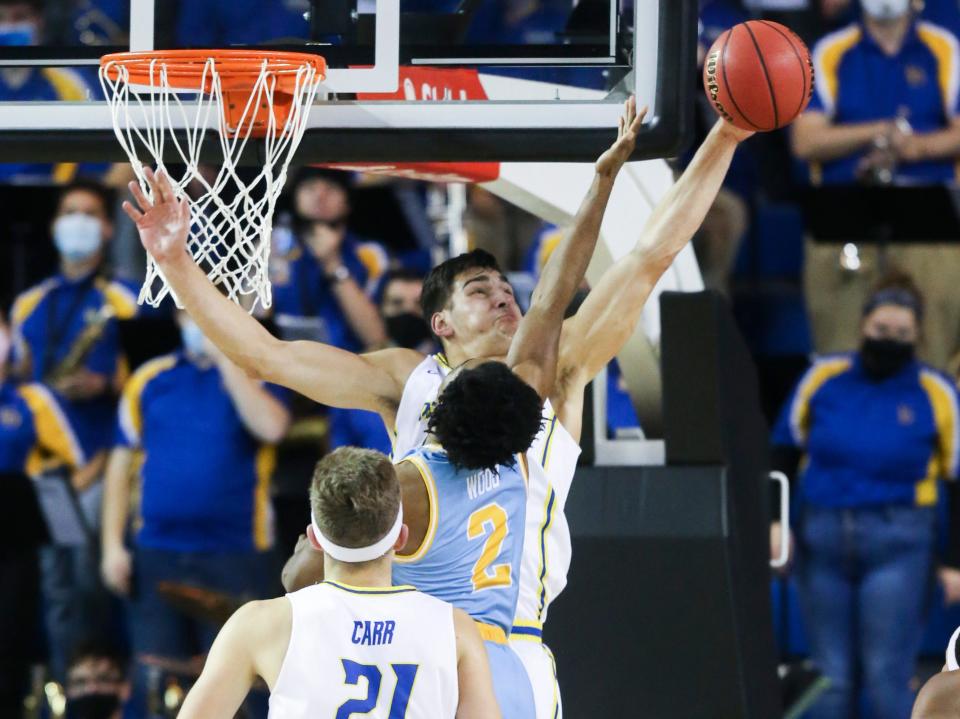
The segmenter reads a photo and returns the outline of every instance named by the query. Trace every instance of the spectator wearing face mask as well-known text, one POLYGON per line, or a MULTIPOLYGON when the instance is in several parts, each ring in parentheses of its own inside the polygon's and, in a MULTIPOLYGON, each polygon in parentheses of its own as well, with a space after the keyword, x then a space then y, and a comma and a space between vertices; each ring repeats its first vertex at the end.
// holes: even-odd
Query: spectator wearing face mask
MULTIPOLYGON (((384 322, 391 346, 402 347, 428 353, 434 351, 435 345, 429 327, 423 318, 420 302, 423 278, 419 273, 403 269, 388 271, 381 282, 379 309, 384 322)), ((353 446, 377 450, 389 455, 392 449, 392 443, 379 415, 373 412, 351 409, 331 408, 329 443, 331 450, 343 446, 353 446)))
MULTIPOLYGON (((20 380, 44 384, 59 398, 74 427, 88 464, 70 477, 87 520, 94 529, 98 523, 102 485, 99 481, 115 426, 116 388, 122 381, 125 369, 120 346, 118 320, 131 318, 137 313, 136 292, 124 283, 107 278, 102 272, 104 257, 114 229, 109 219, 110 198, 101 184, 80 180, 63 189, 50 230, 59 256, 59 272, 18 296, 11 311, 14 371, 20 380)), ((76 632, 88 622, 88 611, 107 611, 108 597, 97 580, 95 548, 50 546, 42 549, 43 587, 53 675, 62 680, 68 648, 76 632)))
POLYGON ((161 597, 156 586, 163 581, 180 582, 249 599, 265 596, 272 573, 272 515, 269 489, 275 461, 274 444, 284 436, 290 419, 281 391, 254 380, 230 362, 208 341, 194 322, 182 311, 178 316, 184 350, 146 362, 129 378, 120 402, 118 440, 107 467, 102 534, 102 576, 108 588, 129 600, 134 657, 137 662, 131 711, 142 717, 146 698, 146 668, 140 660, 145 654, 182 662, 208 650, 217 628, 185 617, 161 597), (132 476, 138 451, 143 454, 139 514, 142 520, 128 549, 127 536, 132 476))
POLYGON ((854 716, 863 690, 878 717, 909 717, 912 697, 909 685, 922 635, 929 581, 934 565, 935 516, 940 480, 957 478, 960 429, 957 388, 949 378, 914 358, 924 309, 921 296, 907 276, 890 276, 875 289, 862 310, 860 351, 819 358, 801 379, 773 430, 774 465, 788 471, 796 468, 801 453, 805 456, 796 480, 796 575, 804 623, 814 660, 831 685, 809 713, 813 719, 843 719, 854 716))
MULTIPOLYGON (((808 164, 813 185, 871 184, 932 185, 956 182, 960 140, 960 43, 949 30, 917 18, 910 0, 861 0, 861 20, 823 38, 813 49, 816 85, 809 107, 792 125, 792 143, 795 156, 808 164)), ((863 238, 851 237, 848 242, 825 243, 807 242, 805 250, 804 288, 816 350, 821 354, 843 350, 856 339, 857 313, 885 267, 896 266, 923 280, 929 311, 925 321, 924 359, 941 368, 955 349, 956 329, 960 324, 960 298, 954 285, 960 269, 960 248, 945 244, 902 243, 882 250, 872 245, 860 244, 856 268, 842 260, 841 250, 863 238)))
POLYGON ((51 457, 74 470, 85 462, 83 452, 60 404, 49 390, 42 385, 33 383, 21 384, 9 379, 7 362, 11 344, 9 330, 0 311, 0 485, 5 489, 0 512, 0 618, 0 716, 19 716, 23 709, 23 699, 29 688, 29 668, 39 659, 37 654, 40 599, 38 549, 46 534, 42 519, 37 512, 30 475, 36 474, 45 459, 51 457))
POLYGON ((270 265, 270 277, 273 289, 273 316, 281 332, 288 337, 300 337, 317 340, 352 351, 381 348, 386 342, 385 329, 370 295, 386 266, 386 252, 376 243, 359 240, 349 230, 349 175, 343 172, 306 167, 300 170, 291 182, 289 195, 292 206, 292 220, 286 228, 281 217, 274 234, 270 265))
MULTIPOLYGON (((50 67, 0 67, 0 101, 9 102, 50 101, 86 101, 95 98, 88 84, 80 74, 70 69, 50 67)), ((44 0, 0 0, 0 47, 31 46, 41 44, 45 29, 44 0)), ((14 182, 22 184, 53 183, 68 183, 78 175, 77 163, 2 163, 0 167, 0 182, 14 182)), ((83 165, 84 173, 105 172, 109 166, 104 163, 97 165, 83 165)))
POLYGON ((96 639, 87 639, 77 644, 72 653, 68 667, 65 688, 65 719, 120 719, 124 703, 130 695, 130 684, 127 678, 127 657, 109 642, 96 639))

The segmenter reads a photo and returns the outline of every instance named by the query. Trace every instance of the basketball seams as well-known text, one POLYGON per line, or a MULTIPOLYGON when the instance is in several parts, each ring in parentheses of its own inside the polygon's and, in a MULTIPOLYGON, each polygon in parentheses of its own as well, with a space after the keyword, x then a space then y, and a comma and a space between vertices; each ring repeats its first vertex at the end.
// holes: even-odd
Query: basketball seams
POLYGON ((731 101, 741 118, 755 129, 763 132, 762 128, 747 117, 738 104, 735 98, 727 76, 727 51, 734 32, 737 28, 737 25, 727 31, 727 37, 721 52, 721 61, 720 63, 726 92, 731 101))
POLYGON ((750 21, 744 24, 744 29, 748 32, 758 58, 760 62, 763 73, 766 80, 773 110, 773 129, 779 128, 779 114, 777 101, 769 71, 767 67, 765 59, 753 31, 750 26, 750 21))
POLYGON ((809 59, 805 62, 793 39, 781 30, 777 25, 764 20, 759 20, 758 22, 776 32, 787 40, 797 59, 800 64, 802 75, 804 79, 804 85, 799 107, 794 115, 795 117, 801 113, 812 94, 813 90, 812 63, 809 59))

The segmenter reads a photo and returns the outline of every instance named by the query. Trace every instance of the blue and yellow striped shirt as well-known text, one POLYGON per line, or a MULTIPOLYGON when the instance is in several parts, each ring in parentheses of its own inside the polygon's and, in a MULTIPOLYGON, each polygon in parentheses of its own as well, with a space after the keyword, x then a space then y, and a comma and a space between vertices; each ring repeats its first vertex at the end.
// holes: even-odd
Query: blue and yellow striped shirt
POLYGON ((817 506, 843 508, 884 505, 908 505, 927 506, 937 503, 938 478, 957 478, 960 447, 960 399, 955 385, 946 375, 916 361, 891 378, 878 382, 867 377, 856 353, 821 358, 803 375, 775 426, 772 437, 774 445, 795 447, 806 453, 800 476, 799 490, 803 501, 817 506))
POLYGON ((200 367, 181 353, 156 358, 138 368, 124 388, 119 411, 118 445, 143 451, 141 510, 143 524, 136 541, 144 547, 182 551, 243 551, 270 548, 272 537, 269 488, 275 464, 275 447, 261 443, 248 432, 224 386, 217 367, 200 367))

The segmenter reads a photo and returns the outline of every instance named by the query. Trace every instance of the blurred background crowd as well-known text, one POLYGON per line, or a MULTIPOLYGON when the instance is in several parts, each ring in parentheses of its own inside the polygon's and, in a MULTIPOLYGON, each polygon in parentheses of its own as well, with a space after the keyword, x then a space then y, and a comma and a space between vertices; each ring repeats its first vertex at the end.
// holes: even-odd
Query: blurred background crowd
MULTIPOLYGON (((908 717, 916 656, 939 656, 959 617, 948 605, 960 600, 951 496, 940 481, 956 477, 960 430, 956 381, 960 366, 960 233, 955 192, 960 151, 960 4, 955 0, 701 0, 700 59, 722 31, 748 18, 772 18, 793 27, 813 49, 817 88, 808 111, 788 130, 754 136, 739 149, 723 189, 694 242, 705 285, 728 296, 756 363, 772 439, 771 462, 796 479, 792 568, 772 582, 782 656, 811 658, 832 683, 813 714, 826 717, 908 717)), ((390 451, 390 440, 377 415, 326 408, 252 380, 232 366, 171 303, 155 309, 136 304, 145 261, 134 229, 119 208, 130 169, 104 163, 0 164, 0 487, 0 715, 41 714, 43 705, 84 717, 141 716, 163 716, 188 686, 221 618, 244 599, 279 594, 279 567, 304 527, 309 473, 318 455, 344 444, 390 451)), ((356 352, 396 345, 434 352, 433 338, 418 305, 423 275, 450 252, 479 246, 495 254, 523 298, 564 229, 544 223, 476 186, 458 187, 304 167, 291 175, 274 220, 270 273, 274 306, 260 317, 280 338, 319 340, 356 352)), ((303 0, 203 2, 160 3, 158 45, 211 46, 306 35, 303 0)), ((0 45, 104 45, 124 42, 130 4, 108 0, 0 0, 0 45)), ((487 4, 469 30, 474 41, 521 42, 562 32, 573 10, 570 0, 503 0, 487 4)), ((82 69, 2 67, 0 100, 80 99, 99 93, 96 78, 82 69)), ((615 362, 608 370, 608 437, 644 436, 615 362)), ((716 118, 702 93, 697 91, 697 143, 716 118)), ((455 0, 409 0, 402 8, 448 10, 455 0)), ((677 172, 693 156, 671 159, 677 172)))

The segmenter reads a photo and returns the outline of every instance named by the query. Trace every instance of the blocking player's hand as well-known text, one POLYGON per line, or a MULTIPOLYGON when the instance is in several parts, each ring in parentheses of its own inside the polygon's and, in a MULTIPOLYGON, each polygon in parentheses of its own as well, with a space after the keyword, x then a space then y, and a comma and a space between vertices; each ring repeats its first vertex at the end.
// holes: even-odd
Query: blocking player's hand
POLYGON ((611 147, 598 158, 596 165, 596 173, 612 177, 615 176, 634 151, 637 137, 643 120, 648 112, 646 106, 637 112, 635 96, 631 96, 625 103, 623 116, 618 120, 618 134, 617 139, 611 147))
POLYGON ((165 172, 161 170, 155 173, 149 168, 145 168, 145 176, 150 187, 152 198, 147 198, 137 182, 129 182, 128 186, 137 204, 125 200, 122 206, 125 212, 136 224, 143 246, 155 261, 161 263, 186 259, 186 248, 190 224, 189 204, 186 197, 176 198, 174 188, 165 172))

